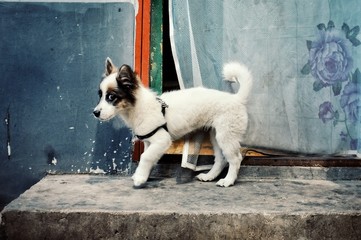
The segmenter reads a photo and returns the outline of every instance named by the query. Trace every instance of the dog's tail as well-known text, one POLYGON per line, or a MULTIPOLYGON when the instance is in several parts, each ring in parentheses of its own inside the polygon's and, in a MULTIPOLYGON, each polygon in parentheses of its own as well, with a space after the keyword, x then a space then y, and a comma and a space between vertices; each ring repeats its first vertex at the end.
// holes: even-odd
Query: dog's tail
POLYGON ((252 75, 248 68, 244 65, 237 62, 231 62, 226 64, 225 64, 223 68, 223 75, 225 80, 233 82, 238 82, 240 83, 240 87, 237 93, 242 103, 246 104, 248 99, 249 94, 252 87, 252 75))

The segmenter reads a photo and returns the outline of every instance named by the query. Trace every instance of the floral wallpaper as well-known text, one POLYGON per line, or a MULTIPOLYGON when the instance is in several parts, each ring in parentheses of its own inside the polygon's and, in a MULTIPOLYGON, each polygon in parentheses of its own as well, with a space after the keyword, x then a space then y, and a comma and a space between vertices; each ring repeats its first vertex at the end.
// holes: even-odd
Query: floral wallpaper
POLYGON ((229 61, 238 61, 247 65, 252 73, 254 81, 248 104, 249 123, 247 133, 241 143, 245 146, 282 150, 289 152, 326 155, 331 154, 357 154, 361 157, 361 36, 360 32, 361 18, 361 0, 355 0, 238 0, 171 0, 171 19, 173 53, 179 81, 184 88, 200 85, 225 91, 235 92, 238 86, 230 86, 222 81, 222 65, 229 61))
POLYGON ((300 72, 305 75, 311 74, 315 80, 313 84, 313 90, 317 92, 324 88, 332 88, 333 96, 339 103, 340 108, 333 105, 329 99, 320 104, 318 116, 324 124, 332 124, 335 126, 338 124, 344 124, 344 129, 339 134, 341 140, 348 143, 350 150, 356 150, 360 148, 361 142, 359 134, 361 115, 361 75, 360 71, 353 63, 352 53, 352 48, 358 47, 361 43, 357 37, 360 31, 360 26, 351 27, 345 22, 340 28, 336 27, 334 21, 329 21, 327 25, 323 23, 317 24, 318 34, 314 40, 307 40, 306 45, 309 52, 309 59, 300 72))

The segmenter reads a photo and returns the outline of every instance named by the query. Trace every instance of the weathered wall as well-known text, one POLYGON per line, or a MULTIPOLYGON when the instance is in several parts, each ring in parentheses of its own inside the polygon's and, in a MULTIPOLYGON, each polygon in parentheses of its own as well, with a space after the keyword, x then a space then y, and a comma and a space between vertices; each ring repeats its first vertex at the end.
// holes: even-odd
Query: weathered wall
POLYGON ((4 2, 0 4, 0 156, 0 205, 5 204, 43 177, 47 172, 86 173, 98 168, 108 172, 127 172, 130 160, 131 136, 128 130, 118 123, 99 123, 92 115, 92 110, 98 101, 97 90, 103 72, 105 59, 108 55, 118 64, 125 63, 133 65, 134 39, 134 22, 135 12, 133 4, 125 2, 121 3, 18 3, 4 2))

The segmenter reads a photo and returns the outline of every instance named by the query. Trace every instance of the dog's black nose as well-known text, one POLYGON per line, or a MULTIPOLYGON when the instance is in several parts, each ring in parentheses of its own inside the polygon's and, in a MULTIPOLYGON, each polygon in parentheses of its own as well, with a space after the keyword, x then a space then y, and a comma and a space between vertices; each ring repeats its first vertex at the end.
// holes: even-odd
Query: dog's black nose
POLYGON ((93 112, 94 116, 98 118, 100 115, 100 111, 98 110, 94 110, 93 112))

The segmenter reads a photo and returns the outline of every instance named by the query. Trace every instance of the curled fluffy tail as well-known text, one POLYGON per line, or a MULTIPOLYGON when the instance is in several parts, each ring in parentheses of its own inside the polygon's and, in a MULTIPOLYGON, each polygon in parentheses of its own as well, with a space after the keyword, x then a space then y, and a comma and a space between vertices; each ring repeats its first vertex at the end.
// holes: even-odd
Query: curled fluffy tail
POLYGON ((241 102, 246 103, 248 99, 249 94, 252 87, 252 82, 253 82, 251 73, 246 66, 237 62, 232 62, 224 65, 223 70, 223 75, 225 80, 233 82, 238 82, 240 83, 240 87, 237 93, 238 97, 239 97, 241 102))

